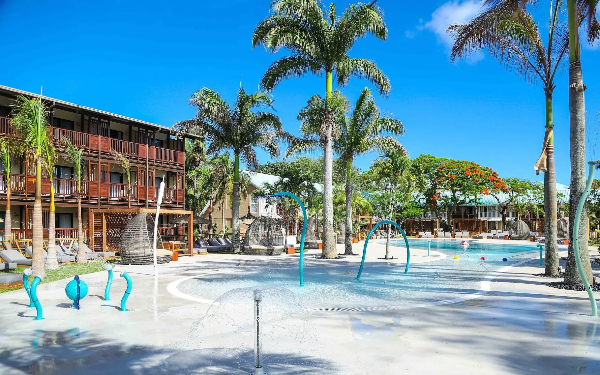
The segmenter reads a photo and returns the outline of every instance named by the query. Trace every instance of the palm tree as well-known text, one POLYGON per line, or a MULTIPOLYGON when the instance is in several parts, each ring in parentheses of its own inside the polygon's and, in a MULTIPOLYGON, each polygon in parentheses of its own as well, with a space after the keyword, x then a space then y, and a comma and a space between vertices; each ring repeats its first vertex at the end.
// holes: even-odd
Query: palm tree
POLYGON ((42 167, 44 163, 45 151, 51 142, 51 136, 49 132, 48 115, 48 110, 42 101, 41 97, 29 99, 23 96, 19 96, 13 110, 12 124, 18 135, 20 135, 29 160, 34 163, 36 172, 36 180, 35 197, 33 213, 33 236, 32 241, 33 255, 32 270, 34 275, 39 276, 45 276, 44 260, 43 253, 43 239, 42 204, 41 200, 42 190, 42 167))
POLYGON ((127 191, 128 204, 128 208, 131 208, 131 169, 129 160, 121 153, 115 150, 111 150, 113 154, 117 155, 117 159, 119 164, 123 169, 126 175, 127 185, 128 186, 127 191))
MULTIPOLYGON (((365 88, 356 102, 353 113, 349 117, 336 115, 336 125, 335 130, 338 134, 332 148, 339 154, 344 165, 346 206, 345 215, 345 255, 352 255, 352 223, 353 211, 352 207, 353 163, 356 157, 372 151, 396 151, 406 155, 404 148, 395 138, 388 136, 381 136, 382 132, 401 136, 405 132, 401 121, 388 116, 382 116, 369 89, 365 88)), ((315 149, 320 145, 320 141, 315 134, 319 134, 320 126, 319 115, 311 115, 319 112, 319 108, 323 108, 323 103, 313 102, 308 105, 316 104, 317 108, 305 108, 302 113, 306 114, 303 130, 303 133, 313 135, 295 142, 288 152, 290 154, 315 149)))
MULTIPOLYGON (((586 182, 585 143, 585 107, 584 96, 585 86, 583 82, 579 36, 579 26, 587 19, 587 34, 589 43, 600 37, 600 24, 596 18, 596 8, 599 0, 566 0, 567 9, 568 29, 566 33, 568 40, 569 62, 569 96, 570 130, 571 170, 570 195, 569 200, 570 207, 576 207, 585 188, 586 182)), ((587 227, 588 221, 586 212, 584 212, 579 228, 580 254, 586 276, 591 283, 592 277, 591 266, 589 260, 587 227)), ((580 284, 581 280, 578 274, 574 254, 572 238, 570 238, 567 265, 565 272, 565 283, 572 284, 580 284)), ((528 3, 535 4, 537 0, 486 0, 486 4, 493 6, 504 4, 516 13, 522 10, 528 3)), ((572 237, 575 215, 575 210, 570 210, 569 215, 569 236, 572 237)))
POLYGON ((375 5, 375 1, 367 4, 353 4, 346 9, 341 17, 337 16, 333 2, 327 11, 318 0, 274 0, 271 4, 271 16, 258 24, 254 32, 252 42, 253 48, 261 44, 272 54, 285 46, 293 55, 282 58, 271 65, 262 78, 261 85, 264 89, 271 90, 280 82, 291 77, 299 77, 309 73, 320 75, 325 74, 326 83, 325 110, 321 119, 321 129, 319 133, 324 153, 323 232, 323 257, 330 258, 337 257, 333 219, 333 153, 335 105, 333 95, 333 74, 336 73, 337 85, 344 87, 348 82, 350 77, 367 78, 377 87, 381 94, 387 95, 391 88, 389 80, 374 62, 359 58, 351 58, 347 55, 356 41, 369 33, 381 40, 386 40, 388 32, 381 9, 375 5))
POLYGON ((87 263, 87 258, 86 253, 83 247, 84 244, 83 239, 82 216, 81 203, 81 192, 82 170, 83 160, 82 155, 84 150, 73 145, 68 138, 63 138, 63 142, 65 145, 68 159, 74 164, 75 177, 77 181, 77 198, 78 238, 77 263, 87 263))
POLYGON ((232 150, 234 155, 233 178, 232 216, 233 238, 233 248, 235 252, 240 252, 240 226, 239 215, 240 193, 240 159, 242 159, 251 170, 257 168, 258 164, 254 147, 265 149, 272 157, 278 157, 279 151, 278 140, 286 138, 279 118, 272 113, 259 111, 253 112, 254 108, 264 107, 272 109, 272 99, 264 92, 259 91, 253 94, 247 94, 240 86, 234 108, 230 107, 218 93, 207 88, 203 88, 192 96, 190 103, 196 107, 197 111, 195 119, 177 123, 174 128, 205 136, 208 143, 207 154, 215 154, 228 149, 232 150))
MULTIPOLYGON (((377 184, 380 196, 382 196, 385 208, 389 208, 389 219, 395 221, 395 212, 398 205, 405 202, 412 200, 412 193, 414 190, 414 182, 411 175, 411 162, 404 149, 396 150, 385 150, 380 157, 373 162, 370 169, 373 181, 377 184)), ((387 225, 386 259, 390 258, 389 257, 391 225, 387 225)))
POLYGON ((12 226, 11 203, 11 176, 12 158, 20 154, 21 144, 12 138, 7 136, 0 137, 0 153, 4 166, 6 181, 6 200, 7 198, 5 217, 4 221, 5 225, 4 244, 7 249, 12 249, 12 226))
POLYGON ((553 115, 553 92, 555 88, 555 77, 568 50, 568 31, 565 23, 559 21, 562 0, 551 3, 547 45, 543 43, 540 31, 531 14, 524 8, 514 8, 509 2, 499 2, 484 11, 467 24, 461 25, 452 25, 449 29, 455 39, 451 55, 452 61, 463 58, 477 50, 486 49, 489 54, 510 70, 515 70, 529 82, 542 81, 546 107, 545 132, 542 155, 535 166, 537 174, 544 171, 546 259, 545 274, 551 276, 558 276, 557 211, 557 196, 554 154, 553 115))
POLYGON ((56 251, 55 207, 55 192, 53 182, 54 175, 53 175, 56 158, 56 155, 53 142, 48 142, 44 151, 45 155, 44 166, 49 177, 50 183, 50 199, 49 222, 49 237, 48 242, 46 264, 45 262, 46 269, 54 270, 59 268, 56 251))

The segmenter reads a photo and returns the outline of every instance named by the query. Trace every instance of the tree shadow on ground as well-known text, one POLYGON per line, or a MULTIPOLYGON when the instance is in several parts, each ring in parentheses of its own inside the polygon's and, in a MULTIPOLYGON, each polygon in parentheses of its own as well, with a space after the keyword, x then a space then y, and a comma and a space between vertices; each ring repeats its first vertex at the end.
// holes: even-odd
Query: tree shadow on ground
MULTIPOLYGON (((191 350, 185 351, 141 345, 129 345, 123 342, 76 329, 60 331, 39 330, 17 337, 7 338, 19 343, 10 348, 0 348, 0 373, 4 375, 20 374, 51 375, 73 375, 138 374, 143 375, 204 374, 248 374, 254 367, 253 363, 254 351, 244 350, 215 348, 191 350)), ((283 353, 265 353, 264 358, 265 367, 269 374, 336 374, 335 367, 331 362, 314 357, 283 353)))

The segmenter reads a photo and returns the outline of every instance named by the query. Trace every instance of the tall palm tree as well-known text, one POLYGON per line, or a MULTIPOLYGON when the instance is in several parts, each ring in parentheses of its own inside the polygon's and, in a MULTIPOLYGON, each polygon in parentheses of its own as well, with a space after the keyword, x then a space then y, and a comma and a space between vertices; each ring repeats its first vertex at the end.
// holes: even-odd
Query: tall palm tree
POLYGON ((545 132, 542 155, 535 166, 536 174, 544 171, 544 193, 546 253, 545 274, 551 276, 558 276, 557 209, 557 196, 554 154, 553 113, 553 92, 555 88, 555 78, 558 70, 564 61, 568 48, 568 32, 567 25, 559 20, 563 0, 557 0, 550 4, 550 15, 548 31, 547 44, 543 42, 539 29, 532 15, 524 8, 515 8, 508 2, 499 2, 486 9, 467 24, 453 25, 449 28, 455 39, 451 55, 452 61, 463 58, 475 51, 484 49, 509 70, 515 70, 530 82, 542 81, 545 97, 545 132))
MULTIPOLYGON (((370 172, 372 179, 378 186, 379 194, 383 195, 383 200, 384 204, 389 211, 389 219, 395 221, 397 205, 403 202, 407 202, 412 199, 412 194, 414 190, 414 182, 411 173, 411 161, 403 149, 399 150, 391 150, 384 150, 381 156, 372 163, 370 168, 370 172)), ((386 253, 385 258, 389 258, 391 226, 387 225, 387 231, 386 253)))
POLYGON ((55 192, 53 182, 54 175, 53 175, 56 156, 53 142, 48 142, 44 151, 45 155, 44 166, 49 177, 50 183, 50 199, 49 222, 49 235, 46 261, 45 263, 46 269, 54 270, 59 268, 56 251, 56 240, 55 217, 55 192))
MULTIPOLYGON (((405 132, 401 121, 388 116, 382 116, 369 89, 365 88, 356 102, 354 110, 348 117, 337 114, 335 130, 338 135, 333 145, 333 149, 339 154, 344 164, 346 206, 345 217, 345 255, 352 255, 352 236, 353 232, 352 209, 353 162, 356 157, 372 151, 396 151, 405 154, 405 149, 396 139, 390 136, 381 136, 385 133, 396 135, 401 135, 405 132)), ((308 121, 303 122, 303 133, 313 135, 293 143, 288 154, 310 150, 319 147, 320 143, 318 136, 320 128, 320 116, 310 114, 319 113, 319 109, 323 107, 323 103, 313 102, 308 105, 316 104, 317 108, 307 108, 302 111, 308 121)))
POLYGON ((17 133, 21 137, 28 159, 35 164, 36 178, 35 199, 33 213, 33 234, 32 243, 33 253, 32 270, 34 275, 39 276, 45 276, 44 260, 43 253, 43 239, 42 204, 41 200, 42 190, 42 169, 44 162, 45 154, 48 144, 52 142, 49 130, 48 115, 48 111, 41 98, 42 97, 28 98, 23 96, 19 96, 14 106, 12 113, 13 113, 12 124, 17 133))
MULTIPOLYGON (((566 0, 568 25, 569 77, 570 144, 571 164, 571 175, 569 203, 571 207, 576 207, 585 188, 586 182, 585 141, 585 109, 584 92, 586 87, 583 83, 583 78, 581 66, 581 56, 579 36, 579 28, 586 19, 587 36, 590 43, 600 37, 600 24, 596 18, 596 10, 598 6, 598 0, 566 0)), ((569 210, 569 236, 570 236, 567 265, 565 272, 565 283, 572 284, 581 284, 575 261, 572 236, 576 210, 569 210)), ((588 228, 588 220, 585 208, 578 232, 580 247, 580 255, 587 278, 591 283, 593 278, 589 259, 587 226, 588 228)), ((535 4, 537 0, 486 0, 486 4, 494 6, 504 2, 514 10, 523 9, 528 3, 535 4)))
POLYGON ((271 90, 280 82, 291 77, 299 77, 309 73, 320 75, 325 74, 325 110, 321 119, 320 137, 324 153, 323 232, 323 257, 330 258, 337 257, 333 219, 333 153, 335 105, 333 101, 333 75, 335 71, 338 85, 344 87, 348 82, 350 77, 366 78, 372 82, 382 94, 387 94, 391 88, 389 80, 374 62, 360 58, 351 58, 347 55, 356 41, 369 33, 381 40, 386 40, 388 32, 381 9, 374 3, 349 5, 341 17, 337 16, 335 5, 331 4, 327 11, 319 0, 274 0, 271 4, 271 15, 255 27, 252 41, 253 47, 263 45, 269 52, 274 53, 284 46, 293 54, 273 63, 262 77, 261 85, 264 89, 271 90))
POLYGON ((82 155, 84 150, 73 145, 68 138, 63 138, 62 142, 63 142, 66 148, 68 158, 74 165, 75 176, 77 183, 77 204, 78 232, 78 240, 77 263, 87 263, 87 258, 86 253, 83 247, 84 244, 83 239, 82 216, 81 201, 81 192, 82 170, 83 160, 82 155))
POLYGON ((11 178, 12 158, 21 154, 21 143, 10 137, 6 136, 2 136, 0 139, 0 151, 1 159, 4 165, 6 181, 6 200, 7 198, 5 217, 4 221, 5 225, 4 244, 7 249, 12 249, 12 226, 11 203, 11 178))
POLYGON ((224 150, 232 150, 234 155, 233 178, 232 216, 233 238, 233 248, 235 252, 240 252, 240 226, 239 215, 240 193, 240 158, 251 169, 257 168, 258 164, 254 147, 265 149, 272 157, 278 157, 279 151, 278 140, 286 137, 279 118, 272 113, 252 110, 256 108, 265 108, 272 109, 272 99, 264 92, 259 91, 253 94, 248 94, 240 87, 238 91, 237 99, 234 108, 230 107, 218 93, 207 88, 203 88, 192 96, 190 103, 197 108, 196 118, 175 124, 176 129, 205 136, 208 143, 207 154, 216 154, 224 150))

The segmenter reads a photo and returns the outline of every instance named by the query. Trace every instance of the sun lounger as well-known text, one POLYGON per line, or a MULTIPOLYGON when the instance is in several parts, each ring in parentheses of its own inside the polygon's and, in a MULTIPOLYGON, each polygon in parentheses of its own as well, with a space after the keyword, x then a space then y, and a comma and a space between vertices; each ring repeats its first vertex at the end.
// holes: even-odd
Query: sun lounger
POLYGON ((0 251, 0 258, 1 258, 7 263, 15 263, 18 265, 22 265, 31 266, 32 264, 32 259, 28 259, 26 258, 20 253, 16 250, 2 250, 4 251, 0 251))
POLYGON ((0 271, 6 271, 13 270, 17 268, 17 264, 15 263, 0 262, 0 271))
POLYGON ((432 238, 434 237, 432 233, 430 232, 425 232, 424 234, 424 238, 432 238))
POLYGON ((504 239, 506 235, 507 237, 509 234, 508 232, 499 232, 491 238, 496 239, 504 239))
POLYGON ((418 236, 421 238, 424 238, 425 236, 425 232, 418 232, 418 236))
POLYGON ((3 274, 0 274, 0 285, 16 284, 17 283, 22 282, 22 274, 18 273, 7 273, 3 274))
POLYGON ((484 239, 491 238, 493 237, 492 233, 481 233, 477 235, 474 235, 473 238, 475 239, 484 239))
MULTIPOLYGON (((31 246, 26 246, 24 250, 32 259, 33 257, 33 251, 31 246)), ((45 250, 41 250, 43 251, 43 255, 44 259, 47 259, 47 252, 45 250)))
MULTIPOLYGON (((98 252, 92 251, 84 242, 83 247, 83 248, 86 254, 87 259, 89 260, 93 260, 98 259, 98 257, 106 258, 109 257, 114 257, 116 253, 112 252, 98 252)), ((78 250, 78 244, 74 242, 73 247, 74 251, 77 252, 78 250)))
POLYGON ((76 255, 67 249, 64 245, 61 244, 57 245, 56 244, 57 259, 59 263, 75 262, 76 260, 76 255))

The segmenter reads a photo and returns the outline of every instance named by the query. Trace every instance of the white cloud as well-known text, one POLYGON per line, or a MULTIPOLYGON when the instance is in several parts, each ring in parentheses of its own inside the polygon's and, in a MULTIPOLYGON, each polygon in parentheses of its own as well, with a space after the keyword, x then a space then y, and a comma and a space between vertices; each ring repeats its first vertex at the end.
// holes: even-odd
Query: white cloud
MULTIPOLYGON (((447 32, 448 27, 453 24, 462 24, 467 23, 482 10, 483 4, 482 0, 453 0, 444 4, 433 12, 431 20, 424 25, 426 29, 430 30, 437 36, 438 40, 450 50, 453 44, 453 39, 447 32)), ((467 61, 473 63, 480 60, 484 57, 483 53, 478 51, 472 54, 467 61)))

